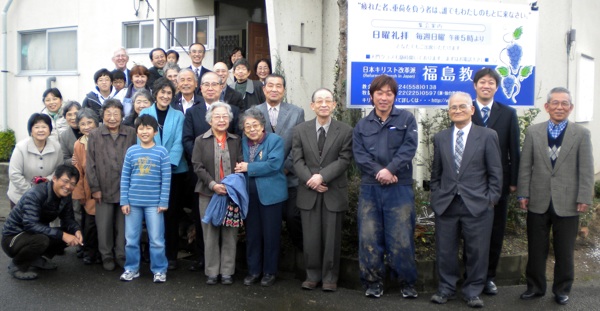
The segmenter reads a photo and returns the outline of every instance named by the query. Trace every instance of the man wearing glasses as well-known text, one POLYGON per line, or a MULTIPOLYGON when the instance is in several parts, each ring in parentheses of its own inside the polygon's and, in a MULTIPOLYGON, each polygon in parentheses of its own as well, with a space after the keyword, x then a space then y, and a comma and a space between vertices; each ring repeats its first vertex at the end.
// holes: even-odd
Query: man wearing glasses
POLYGON ((528 262, 526 270, 527 290, 519 297, 524 300, 534 299, 546 295, 546 267, 551 231, 555 258, 554 279, 552 290, 556 303, 563 305, 568 303, 574 276, 574 247, 578 229, 580 213, 584 213, 592 203, 594 184, 594 170, 591 137, 589 130, 573 122, 569 122, 568 118, 574 107, 570 92, 566 88, 559 87, 551 89, 544 107, 550 118, 548 121, 530 126, 527 131, 521 157, 518 182, 518 196, 521 209, 527 210, 528 262))
POLYGON ((456 297, 456 283, 460 279, 458 253, 461 237, 464 241, 466 259, 466 278, 462 286, 462 297, 470 308, 480 308, 484 306, 483 300, 478 296, 482 293, 487 278, 488 258, 494 213, 494 205, 500 200, 502 184, 502 167, 498 137, 494 130, 472 124, 471 118, 475 111, 471 96, 463 92, 457 92, 449 97, 448 114, 454 126, 436 134, 434 138, 434 156, 431 175, 431 206, 435 214, 436 261, 438 266, 439 289, 431 298, 432 303, 443 304, 456 297))
POLYGON ((22 280, 31 280, 37 278, 38 274, 30 269, 32 267, 45 270, 57 269, 56 265, 48 260, 54 256, 64 253, 64 248, 70 246, 83 245, 83 240, 80 228, 74 217, 72 205, 71 194, 79 180, 79 172, 73 165, 65 164, 57 167, 55 174, 50 182, 36 185, 26 192, 11 211, 7 219, 2 232, 2 247, 5 252, 12 260, 8 267, 8 271, 14 278, 22 280), (59 218, 61 222, 61 227, 50 227, 49 223, 59 218))

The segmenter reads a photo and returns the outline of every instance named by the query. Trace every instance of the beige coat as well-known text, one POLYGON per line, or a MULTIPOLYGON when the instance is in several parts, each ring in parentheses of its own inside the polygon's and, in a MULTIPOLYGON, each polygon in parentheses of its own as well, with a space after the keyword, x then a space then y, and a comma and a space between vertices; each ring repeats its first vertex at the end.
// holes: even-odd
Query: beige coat
POLYGON ((16 204, 24 193, 32 187, 31 181, 34 176, 43 176, 51 180, 56 168, 63 163, 63 157, 60 145, 57 140, 49 138, 46 141, 46 145, 42 152, 39 152, 33 141, 33 138, 30 137, 17 143, 13 152, 9 165, 9 185, 7 194, 10 200, 16 204))

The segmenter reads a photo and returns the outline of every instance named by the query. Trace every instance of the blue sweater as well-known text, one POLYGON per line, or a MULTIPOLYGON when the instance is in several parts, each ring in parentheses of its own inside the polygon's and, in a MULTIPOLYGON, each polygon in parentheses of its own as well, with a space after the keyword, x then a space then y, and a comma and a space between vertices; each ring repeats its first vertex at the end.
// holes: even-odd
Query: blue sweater
POLYGON ((164 147, 156 145, 148 149, 144 148, 139 145, 135 145, 130 147, 127 151, 124 161, 121 178, 121 194, 120 205, 130 205, 138 207, 168 207, 170 186, 171 182, 171 165, 168 152, 164 147))

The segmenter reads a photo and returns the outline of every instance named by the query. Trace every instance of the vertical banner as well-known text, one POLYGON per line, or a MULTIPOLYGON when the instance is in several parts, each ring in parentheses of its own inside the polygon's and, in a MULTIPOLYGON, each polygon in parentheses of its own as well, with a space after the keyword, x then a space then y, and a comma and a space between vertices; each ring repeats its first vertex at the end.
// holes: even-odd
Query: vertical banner
POLYGON ((449 95, 458 90, 474 94, 473 75, 481 68, 494 68, 502 78, 495 100, 514 106, 534 106, 535 60, 537 41, 538 13, 526 4, 512 4, 455 0, 451 1, 411 0, 396 1, 392 0, 348 0, 348 79, 347 83, 348 107, 355 108, 370 106, 368 87, 372 79, 381 74, 387 74, 395 78, 399 85, 396 105, 408 107, 423 107, 446 106, 449 95))

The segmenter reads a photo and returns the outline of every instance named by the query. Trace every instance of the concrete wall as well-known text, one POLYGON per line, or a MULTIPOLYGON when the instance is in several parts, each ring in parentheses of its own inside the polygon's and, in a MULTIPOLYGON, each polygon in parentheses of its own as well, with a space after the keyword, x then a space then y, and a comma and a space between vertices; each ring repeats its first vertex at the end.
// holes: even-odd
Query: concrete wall
MULTIPOLYGON (((281 61, 282 67, 285 72, 287 87, 287 101, 306 109, 306 120, 314 117, 309 107, 312 92, 321 86, 324 73, 331 70, 323 67, 323 0, 317 0, 298 1, 292 5, 285 1, 265 0, 272 62, 274 69, 278 57, 281 61), (291 52, 287 50, 289 44, 316 48, 315 53, 307 53, 291 52), (304 28, 303 43, 301 40, 302 34, 302 23, 304 28)), ((331 44, 337 45, 337 40, 331 44)))

